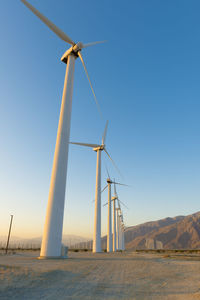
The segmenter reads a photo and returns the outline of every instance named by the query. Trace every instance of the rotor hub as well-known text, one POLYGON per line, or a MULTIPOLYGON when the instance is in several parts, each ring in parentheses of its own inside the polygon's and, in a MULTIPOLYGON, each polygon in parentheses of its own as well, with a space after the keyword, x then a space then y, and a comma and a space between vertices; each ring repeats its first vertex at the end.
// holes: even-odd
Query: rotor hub
POLYGON ((79 42, 73 46, 72 49, 74 53, 76 53, 81 50, 82 50, 83 46, 84 47, 82 42, 79 42))
POLYGON ((74 55, 77 59, 78 57, 78 52, 82 50, 83 46, 84 47, 82 42, 78 42, 78 43, 68 49, 64 54, 61 59, 61 61, 62 61, 67 64, 67 62, 69 55, 74 55))
POLYGON ((113 183, 112 182, 110 178, 107 178, 107 183, 109 184, 113 183))
POLYGON ((104 149, 104 145, 101 145, 92 149, 97 152, 98 151, 103 151, 104 149))

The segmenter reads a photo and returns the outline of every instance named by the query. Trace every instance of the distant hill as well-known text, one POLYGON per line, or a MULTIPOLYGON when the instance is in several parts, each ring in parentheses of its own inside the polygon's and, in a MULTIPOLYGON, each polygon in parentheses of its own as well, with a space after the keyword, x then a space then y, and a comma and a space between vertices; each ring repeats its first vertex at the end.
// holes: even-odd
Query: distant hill
MULTIPOLYGON (((125 244, 127 250, 140 249, 200 249, 200 212, 199 212, 186 216, 179 216, 172 218, 167 218, 156 221, 148 222, 139 225, 126 228, 125 233, 125 244)), ((68 246, 74 246, 78 248, 92 248, 92 240, 83 237, 72 235, 63 235, 63 243, 68 246)), ((41 237, 29 239, 24 239, 17 237, 11 235, 10 246, 33 247, 40 247, 41 243, 41 237)), ((7 238, 6 236, 0 237, 0 247, 5 246, 7 238)), ((106 249, 107 238, 105 235, 102 239, 102 249, 106 249)))
POLYGON ((159 248, 168 249, 195 249, 200 248, 200 212, 191 215, 185 216, 179 216, 172 218, 167 218, 160 220, 152 222, 148 222, 140 225, 130 227, 126 229, 125 233, 125 237, 126 249, 161 249, 159 248))
MULTIPOLYGON (((135 226, 127 227, 125 231, 125 244, 127 250, 144 249, 200 249, 200 211, 191 215, 185 216, 177 216, 172 218, 168 217, 164 219, 159 220, 145 223, 135 226)), ((107 240, 107 236, 103 236, 101 240, 102 249, 106 249, 107 240)), ((86 247, 91 248, 91 240, 86 247)))

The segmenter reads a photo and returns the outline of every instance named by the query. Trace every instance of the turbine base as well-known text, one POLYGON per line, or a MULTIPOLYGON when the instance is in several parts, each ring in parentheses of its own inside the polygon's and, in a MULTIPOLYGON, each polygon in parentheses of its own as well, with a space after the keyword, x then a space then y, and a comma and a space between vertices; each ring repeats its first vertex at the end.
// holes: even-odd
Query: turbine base
POLYGON ((38 257, 37 258, 37 259, 44 260, 50 260, 53 259, 51 260, 62 259, 66 259, 69 257, 67 256, 40 256, 38 257))

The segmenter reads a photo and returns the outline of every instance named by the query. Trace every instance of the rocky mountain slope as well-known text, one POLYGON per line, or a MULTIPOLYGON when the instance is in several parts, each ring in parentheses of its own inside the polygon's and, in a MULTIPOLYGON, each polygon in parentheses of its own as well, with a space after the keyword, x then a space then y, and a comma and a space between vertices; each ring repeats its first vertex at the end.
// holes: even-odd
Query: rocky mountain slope
POLYGON ((167 249, 195 249, 200 248, 200 212, 191 215, 185 216, 180 216, 173 218, 168 218, 153 222, 149 222, 139 225, 130 227, 126 229, 125 233, 125 237, 126 249, 158 249, 162 248, 167 249))

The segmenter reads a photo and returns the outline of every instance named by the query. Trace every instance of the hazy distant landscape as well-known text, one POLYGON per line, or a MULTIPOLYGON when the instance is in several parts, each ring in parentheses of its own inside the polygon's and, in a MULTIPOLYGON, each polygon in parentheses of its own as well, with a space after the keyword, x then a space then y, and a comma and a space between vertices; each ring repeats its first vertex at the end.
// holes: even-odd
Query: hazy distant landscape
MULTIPOLYGON (((139 225, 126 228, 125 233, 125 242, 127 250, 146 249, 200 249, 200 212, 199 212, 186 216, 179 216, 171 218, 169 217, 160 220, 149 222, 144 223, 139 225)), ((69 247, 83 248, 92 249, 92 241, 87 238, 74 235, 63 235, 63 244, 69 247)), ((10 247, 36 248, 40 248, 41 242, 41 237, 29 239, 24 239, 17 237, 11 237, 10 243, 10 247)), ((1 247, 5 247, 7 237, 3 235, 0 239, 0 243, 1 247)), ((102 248, 106 249, 107 236, 102 237, 102 248)))
MULTIPOLYGON (((24 248, 40 248, 41 244, 42 237, 30 238, 24 238, 12 236, 9 244, 11 248, 15 248, 19 247, 24 248)), ((78 236, 74 235, 63 235, 63 239, 62 240, 63 244, 64 244, 69 247, 76 245, 79 245, 80 243, 84 243, 88 241, 88 238, 78 236)), ((7 239, 7 236, 0 236, 0 247, 5 247, 7 239)))

